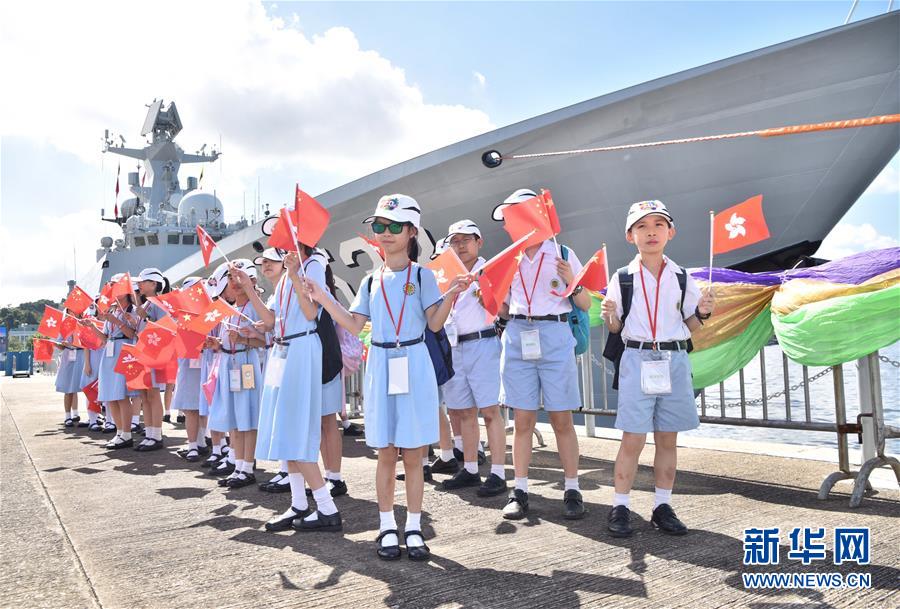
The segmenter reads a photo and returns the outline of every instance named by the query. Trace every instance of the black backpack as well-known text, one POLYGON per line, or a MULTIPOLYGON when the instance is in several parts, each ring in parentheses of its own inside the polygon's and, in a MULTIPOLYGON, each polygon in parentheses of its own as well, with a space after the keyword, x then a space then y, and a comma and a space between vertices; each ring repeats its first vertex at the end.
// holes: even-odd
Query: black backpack
MULTIPOLYGON (((612 387, 618 391, 619 370, 621 358, 625 348, 620 329, 619 333, 609 333, 603 352, 603 357, 614 363, 615 372, 612 387)), ((617 272, 621 295, 623 310, 621 321, 623 330, 625 321, 630 311, 633 293, 633 277, 628 271, 628 267, 621 267, 617 272)), ((676 274, 681 293, 681 308, 683 309, 684 301, 686 294, 687 274, 685 270, 679 267, 676 274)), ((693 349, 692 341, 688 338, 688 353, 693 349)))
MULTIPOLYGON (((433 332, 426 324, 424 337, 435 372, 437 385, 441 386, 451 379, 455 373, 452 362, 452 348, 444 327, 437 332, 433 332)), ((370 299, 372 295, 373 273, 368 276, 367 286, 370 299)), ((417 282, 421 289, 421 275, 422 267, 417 266, 417 282)))
POLYGON ((326 384, 334 380, 341 372, 343 368, 343 361, 340 344, 334 323, 329 313, 322 306, 317 320, 316 329, 316 333, 319 337, 322 345, 322 383, 326 384))

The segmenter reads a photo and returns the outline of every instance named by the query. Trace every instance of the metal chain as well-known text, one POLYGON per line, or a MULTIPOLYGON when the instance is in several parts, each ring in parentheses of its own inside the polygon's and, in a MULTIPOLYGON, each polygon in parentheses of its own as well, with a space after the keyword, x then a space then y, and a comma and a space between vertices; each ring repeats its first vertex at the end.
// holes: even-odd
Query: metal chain
POLYGON ((878 358, 883 362, 888 363, 895 367, 900 368, 900 362, 892 360, 885 356, 879 354, 878 358))

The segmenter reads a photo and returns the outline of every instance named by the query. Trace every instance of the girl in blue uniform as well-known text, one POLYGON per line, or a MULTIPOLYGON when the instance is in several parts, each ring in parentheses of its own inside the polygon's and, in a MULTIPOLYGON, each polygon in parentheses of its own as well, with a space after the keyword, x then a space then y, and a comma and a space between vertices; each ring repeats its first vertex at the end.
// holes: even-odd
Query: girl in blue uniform
MULTIPOLYGON (((84 349, 83 365, 80 376, 80 387, 83 388, 97 380, 99 372, 99 368, 103 352, 102 347, 95 349, 84 349)), ((88 412, 89 420, 87 424, 90 431, 102 431, 102 428, 98 421, 98 412, 91 410, 89 405, 88 412)), ((83 318, 87 320, 96 316, 96 305, 91 305, 86 311, 83 318)))
MULTIPOLYGON (((106 404, 107 413, 111 415, 116 426, 117 433, 105 446, 109 449, 118 449, 134 446, 130 429, 131 405, 127 395, 126 380, 124 376, 114 370, 124 343, 130 343, 136 334, 135 320, 131 313, 133 309, 133 299, 131 294, 118 296, 115 304, 105 313, 99 313, 97 318, 105 322, 102 331, 95 328, 87 320, 78 322, 89 327, 104 341, 98 376, 99 382, 98 401, 106 404)), ((118 281, 124 275, 120 274, 109 279, 111 283, 118 281)))
POLYGON ((380 533, 377 538, 377 555, 383 560, 397 560, 401 555, 400 538, 393 512, 396 461, 401 447, 404 464, 408 513, 404 536, 409 559, 428 560, 430 552, 424 541, 420 523, 424 483, 422 465, 428 445, 438 440, 438 389, 434 368, 424 341, 425 326, 436 332, 443 328, 456 294, 469 286, 469 276, 456 277, 442 300, 433 272, 414 263, 420 254, 416 238, 420 224, 420 207, 410 196, 396 194, 381 198, 373 215, 367 219, 385 253, 385 264, 362 282, 349 312, 341 306, 315 281, 304 281, 305 292, 322 305, 338 323, 355 335, 359 334, 367 320, 371 319, 372 345, 368 358, 364 383, 366 443, 378 451, 376 485, 380 515, 380 533))
POLYGON ((338 531, 342 529, 342 520, 318 466, 322 400, 322 345, 316 330, 318 307, 301 288, 300 269, 310 283, 320 286, 325 283, 325 266, 320 256, 310 258, 311 248, 301 245, 300 254, 290 251, 283 261, 287 273, 281 277, 274 289, 273 309, 266 308, 246 275, 236 271, 235 275, 263 322, 258 326, 265 331, 274 331, 274 344, 267 359, 267 370, 261 397, 257 458, 267 460, 286 460, 292 501, 290 508, 284 513, 269 520, 264 527, 271 532, 292 529, 304 531, 338 531), (312 488, 317 510, 310 510, 305 492, 304 481, 312 488))
MULTIPOLYGON (((87 426, 87 424, 81 425, 78 413, 78 393, 81 387, 79 384, 83 367, 83 349, 75 344, 75 332, 66 336, 60 336, 60 343, 56 346, 60 351, 60 358, 55 383, 55 390, 64 395, 65 418, 64 423, 65 427, 87 426)), ((64 316, 74 317, 69 309, 64 309, 64 316)))
MULTIPOLYGON (((222 297, 240 313, 222 321, 216 336, 207 339, 210 347, 219 354, 218 380, 210 412, 209 427, 220 432, 229 432, 235 460, 235 468, 229 477, 220 481, 220 486, 239 488, 256 483, 253 470, 259 415, 259 382, 262 378, 257 348, 264 344, 259 339, 240 334, 240 328, 251 324, 259 319, 241 285, 226 274, 222 297)), ((240 259, 231 262, 229 268, 250 268, 253 264, 248 260, 240 259)))
MULTIPOLYGON (((157 377, 162 374, 163 370, 151 369, 151 388, 141 390, 141 399, 144 413, 145 439, 134 450, 143 452, 159 450, 163 448, 162 432, 163 412, 164 408, 160 391, 165 389, 165 382, 161 383, 157 377)), ((165 316, 166 312, 155 304, 148 302, 147 299, 169 291, 169 282, 158 269, 152 267, 141 270, 138 280, 139 293, 142 303, 134 310, 141 321, 138 329, 139 333, 146 325, 147 321, 157 322, 165 316)))
MULTIPOLYGON (((187 450, 180 454, 186 460, 190 462, 198 462, 208 451, 205 441, 205 424, 202 424, 199 407, 201 388, 201 361, 199 356, 195 358, 178 358, 178 370, 172 403, 177 410, 185 416, 185 420, 188 444, 187 450)), ((202 281, 201 277, 188 277, 181 283, 181 289, 185 290, 202 281)))

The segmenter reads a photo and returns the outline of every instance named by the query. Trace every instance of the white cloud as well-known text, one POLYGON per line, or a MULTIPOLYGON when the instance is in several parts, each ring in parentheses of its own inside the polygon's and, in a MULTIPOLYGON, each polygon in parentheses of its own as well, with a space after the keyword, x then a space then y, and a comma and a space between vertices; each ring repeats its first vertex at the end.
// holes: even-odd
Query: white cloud
POLYGON ((481 73, 477 71, 473 71, 473 75, 479 86, 483 89, 486 85, 486 77, 481 73))
POLYGON ((895 156, 893 160, 888 164, 876 178, 865 192, 865 194, 896 194, 900 193, 900 159, 895 156))
POLYGON ((857 225, 841 222, 835 226, 823 242, 816 254, 819 257, 833 260, 864 251, 868 251, 899 246, 900 242, 888 235, 880 234, 874 226, 868 223, 857 225))

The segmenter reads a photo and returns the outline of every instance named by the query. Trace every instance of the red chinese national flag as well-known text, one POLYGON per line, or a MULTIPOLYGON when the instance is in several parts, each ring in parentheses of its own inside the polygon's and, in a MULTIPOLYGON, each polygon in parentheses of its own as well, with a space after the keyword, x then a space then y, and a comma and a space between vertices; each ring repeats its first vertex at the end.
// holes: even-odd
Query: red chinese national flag
POLYGON ((114 302, 115 298, 112 293, 113 289, 112 285, 107 283, 102 289, 97 301, 97 308, 100 313, 106 313, 114 302))
POLYGON ((208 266, 212 255, 213 250, 216 246, 215 242, 212 238, 199 224, 196 228, 198 236, 198 242, 201 248, 205 266, 208 266))
POLYGON ((199 313, 205 311, 212 305, 212 301, 203 285, 203 282, 199 282, 184 290, 179 291, 181 296, 179 303, 176 307, 184 311, 195 313, 199 313))
POLYGON ((313 247, 320 241, 326 230, 330 220, 330 213, 315 199, 303 191, 296 185, 295 194, 294 221, 300 243, 313 247))
POLYGON ((713 249, 714 255, 724 253, 750 245, 769 238, 770 234, 764 216, 762 207, 763 195, 756 195, 739 204, 724 210, 715 215, 713 222, 713 249))
POLYGON ((41 361, 45 362, 52 361, 54 354, 54 343, 51 341, 43 339, 34 339, 33 344, 34 361, 41 361))
POLYGON ((224 301, 220 299, 214 302, 205 312, 195 315, 194 318, 183 325, 184 328, 203 335, 207 335, 214 327, 229 317, 239 313, 224 301))
POLYGON ((464 275, 469 273, 456 253, 451 247, 444 251, 444 252, 424 266, 432 270, 442 295, 448 290, 453 280, 459 275, 464 275))
POLYGON ((76 285, 70 293, 65 301, 63 306, 71 311, 74 315, 79 316, 93 303, 93 299, 82 289, 76 285))
POLYGON ((570 296, 577 286, 581 285, 588 290, 596 292, 601 290, 606 287, 608 274, 604 252, 602 249, 597 251, 574 278, 564 293, 558 293, 551 290, 554 295, 565 298, 570 296))
POLYGON ((83 347, 91 350, 98 349, 103 345, 103 341, 99 338, 91 328, 80 325, 78 325, 76 331, 76 335, 83 347))
POLYGON ((112 285, 111 292, 111 296, 116 299, 119 296, 124 296, 133 295, 133 292, 130 274, 126 273, 123 277, 114 283, 112 285))
POLYGON ((534 197, 525 201, 503 208, 504 227, 512 239, 516 241, 533 230, 536 232, 523 244, 525 248, 539 244, 548 239, 552 238, 554 234, 546 208, 542 199, 538 197, 534 197))
POLYGON ((78 325, 75 317, 68 315, 64 314, 63 318, 59 326, 60 336, 63 337, 67 337, 71 335, 75 332, 78 325))
POLYGON ((547 213, 551 228, 554 234, 557 235, 561 232, 561 228, 556 207, 550 191, 542 189, 540 196, 544 204, 547 213))
POLYGON ((38 329, 39 333, 50 338, 57 338, 60 334, 60 326, 63 321, 63 312, 51 307, 45 305, 45 310, 38 329))
POLYGON ((497 315, 508 293, 525 248, 527 241, 508 248, 487 262, 482 268, 478 281, 484 307, 493 317, 497 315))

